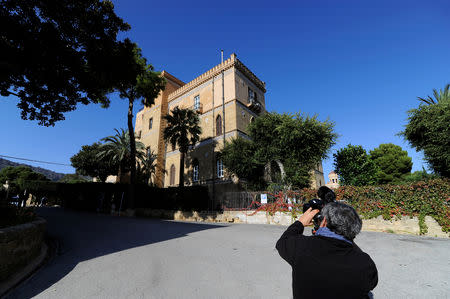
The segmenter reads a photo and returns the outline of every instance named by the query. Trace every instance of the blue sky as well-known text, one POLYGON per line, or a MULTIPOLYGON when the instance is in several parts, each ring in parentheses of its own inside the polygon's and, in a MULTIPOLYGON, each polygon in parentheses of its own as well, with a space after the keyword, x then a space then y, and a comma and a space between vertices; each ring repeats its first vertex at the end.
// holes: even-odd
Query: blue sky
MULTIPOLYGON (((407 110, 418 106, 417 97, 430 95, 433 88, 443 88, 449 81, 449 66, 450 42, 448 38, 450 26, 450 1, 223 1, 153 1, 115 0, 116 13, 132 26, 132 30, 124 34, 139 44, 145 57, 159 70, 166 70, 186 83, 220 62, 220 49, 224 49, 225 58, 234 52, 260 79, 266 82, 266 107, 268 111, 314 114, 321 120, 329 119, 335 123, 335 130, 340 136, 328 159, 323 162, 325 177, 332 169, 332 153, 348 144, 362 145, 368 151, 383 143, 392 143, 402 146, 413 159, 413 171, 422 169, 423 157, 396 135, 406 123, 407 110)), ((94 105, 80 105, 77 110, 66 114, 66 119, 49 128, 37 126, 37 122, 21 120, 15 97, 0 98, 0 126, 2 130, 0 154, 39 160, 70 164, 70 157, 79 151, 82 145, 89 144, 114 133, 113 128, 126 127, 127 103, 112 94, 112 106, 107 110, 94 105)), ((70 166, 63 166, 28 163, 68 174, 74 171, 70 166)))

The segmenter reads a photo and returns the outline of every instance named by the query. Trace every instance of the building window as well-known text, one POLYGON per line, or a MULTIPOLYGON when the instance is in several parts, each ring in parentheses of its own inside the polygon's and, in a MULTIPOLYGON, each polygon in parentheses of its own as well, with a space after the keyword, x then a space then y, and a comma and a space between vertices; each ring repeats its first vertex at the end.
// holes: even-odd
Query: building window
POLYGON ((144 119, 144 114, 142 114, 142 122, 144 119))
POLYGON ((217 177, 219 178, 223 178, 224 176, 223 166, 223 162, 222 159, 218 159, 217 162, 217 177))
POLYGON ((257 100, 257 96, 255 92, 252 89, 248 88, 248 102, 251 103, 255 102, 257 100))
POLYGON ((250 119, 250 123, 253 123, 255 119, 254 119, 253 115, 250 119))
POLYGON ((172 143, 171 146, 172 151, 176 150, 175 149, 175 144, 172 143))
POLYGON ((153 122, 153 118, 150 118, 149 121, 149 129, 152 129, 153 122))
POLYGON ((194 97, 194 110, 196 110, 200 109, 200 96, 198 95, 194 97))
POLYGON ((171 186, 175 185, 175 166, 172 164, 170 168, 170 185, 173 185, 171 186))
POLYGON ((221 115, 218 115, 216 119, 216 136, 218 136, 222 135, 222 119, 221 115))
POLYGON ((137 133, 136 137, 139 139, 141 139, 141 135, 142 131, 140 129, 137 133))
POLYGON ((199 178, 199 163, 197 159, 196 158, 193 162, 193 182, 198 182, 199 178))
POLYGON ((319 186, 322 186, 321 180, 319 180, 319 186))

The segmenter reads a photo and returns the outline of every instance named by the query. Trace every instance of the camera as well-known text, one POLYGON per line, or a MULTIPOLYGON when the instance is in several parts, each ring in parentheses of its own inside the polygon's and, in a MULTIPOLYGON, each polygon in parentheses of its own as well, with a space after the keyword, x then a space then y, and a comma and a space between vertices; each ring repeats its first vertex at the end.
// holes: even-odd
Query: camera
POLYGON ((314 211, 316 209, 320 211, 314 216, 313 221, 314 225, 313 234, 318 229, 323 219, 323 215, 321 213, 322 208, 327 204, 336 201, 336 196, 334 192, 329 188, 325 186, 321 186, 318 190, 317 194, 319 198, 316 198, 311 200, 303 205, 303 212, 304 212, 310 208, 314 211))

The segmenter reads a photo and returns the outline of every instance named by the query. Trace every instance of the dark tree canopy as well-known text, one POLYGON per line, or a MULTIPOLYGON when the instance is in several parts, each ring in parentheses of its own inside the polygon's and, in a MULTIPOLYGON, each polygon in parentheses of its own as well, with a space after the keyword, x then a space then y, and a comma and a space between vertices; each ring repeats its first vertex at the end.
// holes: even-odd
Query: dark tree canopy
POLYGON ((109 157, 100 157, 100 153, 102 150, 101 143, 95 143, 91 145, 84 145, 81 150, 70 159, 73 167, 76 169, 77 174, 87 176, 98 178, 101 182, 105 182, 106 178, 110 175, 114 175, 117 174, 118 168, 118 164, 113 162, 109 157))
POLYGON ((18 166, 16 167, 10 166, 3 168, 0 172, 0 184, 4 184, 4 183, 9 180, 10 192, 16 193, 23 189, 23 184, 27 181, 50 181, 47 177, 42 174, 35 172, 30 168, 25 166, 18 166))
POLYGON ((370 158, 365 149, 359 145, 355 146, 350 144, 343 148, 337 151, 334 155, 333 153, 335 170, 339 177, 341 185, 350 185, 359 186, 370 185, 376 183, 376 176, 377 168, 374 162, 370 158))
POLYGON ((267 113, 257 118, 250 124, 248 129, 250 139, 237 138, 226 144, 222 152, 223 161, 228 170, 234 173, 240 178, 247 179, 254 188, 263 188, 262 179, 264 168, 270 165, 282 165, 286 175, 282 183, 296 188, 309 187, 311 179, 311 170, 315 168, 317 163, 324 159, 337 138, 337 134, 333 132, 334 123, 327 121, 321 122, 315 117, 310 117, 299 114, 288 114, 267 113))
POLYGON ((411 172, 412 166, 412 161, 411 157, 409 157, 407 152, 402 150, 400 146, 390 143, 386 144, 379 144, 381 145, 370 152, 370 157, 374 162, 378 169, 376 174, 377 182, 381 184, 392 183, 392 182, 397 183, 401 181, 403 177, 411 172))
POLYGON ((78 183, 87 182, 89 181, 85 178, 77 174, 67 174, 59 180, 59 182, 66 183, 78 183))
POLYGON ((450 93, 447 86, 445 90, 439 93, 435 92, 436 101, 434 101, 430 98, 427 105, 421 104, 418 108, 408 111, 409 116, 407 124, 404 131, 400 133, 409 143, 419 151, 423 151, 425 159, 433 171, 441 176, 450 177, 450 93))
POLYGON ((20 99, 18 105, 23 119, 38 120, 40 125, 54 125, 56 121, 64 119, 63 113, 76 109, 77 104, 99 103, 106 107, 110 104, 106 94, 114 89, 118 82, 124 81, 130 70, 124 71, 122 66, 124 58, 132 56, 133 43, 128 40, 118 42, 117 37, 118 32, 129 30, 130 26, 115 14, 112 1, 87 0, 83 1, 63 0, 54 1, 46 0, 41 1, 27 0, 3 0, 0 4, 0 54, 0 94, 4 96, 15 95, 20 99))

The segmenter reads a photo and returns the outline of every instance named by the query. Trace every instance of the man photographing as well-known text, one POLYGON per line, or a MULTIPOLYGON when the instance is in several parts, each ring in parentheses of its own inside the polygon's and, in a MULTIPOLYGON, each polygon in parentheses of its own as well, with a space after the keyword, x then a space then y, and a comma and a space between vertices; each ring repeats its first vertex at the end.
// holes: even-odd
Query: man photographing
POLYGON ((353 208, 345 204, 337 202, 326 203, 321 212, 321 221, 318 229, 313 236, 303 236, 304 227, 313 224, 313 218, 320 210, 310 208, 295 222, 286 230, 278 241, 276 247, 281 257, 287 261, 292 267, 292 282, 294 298, 310 298, 314 299, 327 298, 369 298, 369 292, 374 289, 378 282, 378 275, 376 266, 368 254, 364 253, 353 241, 361 229, 362 223, 361 219, 353 208))

